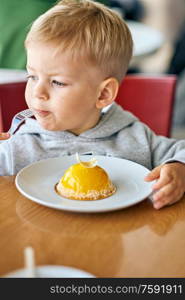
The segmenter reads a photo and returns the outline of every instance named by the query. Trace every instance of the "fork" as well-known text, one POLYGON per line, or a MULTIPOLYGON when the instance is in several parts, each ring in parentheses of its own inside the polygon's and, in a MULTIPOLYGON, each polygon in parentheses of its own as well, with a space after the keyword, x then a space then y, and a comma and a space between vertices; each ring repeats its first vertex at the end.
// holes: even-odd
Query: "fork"
POLYGON ((24 110, 20 112, 15 115, 12 121, 11 126, 8 132, 12 135, 16 132, 22 123, 24 123, 24 121, 28 118, 33 116, 33 114, 31 110, 29 109, 25 109, 27 110, 24 110))

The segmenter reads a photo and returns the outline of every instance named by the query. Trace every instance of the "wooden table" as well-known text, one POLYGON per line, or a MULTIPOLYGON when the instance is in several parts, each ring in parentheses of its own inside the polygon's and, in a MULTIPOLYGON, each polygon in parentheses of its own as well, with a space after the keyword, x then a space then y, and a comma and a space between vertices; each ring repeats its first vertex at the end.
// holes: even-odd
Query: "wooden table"
POLYGON ((23 267, 23 249, 27 246, 32 246, 35 250, 37 265, 64 265, 79 268, 91 273, 98 277, 185 277, 185 199, 174 205, 157 211, 153 207, 148 199, 132 207, 118 211, 106 213, 94 214, 70 213, 52 209, 39 205, 23 197, 17 190, 14 184, 14 177, 0 177, 0 267, 0 277, 9 272, 23 267))

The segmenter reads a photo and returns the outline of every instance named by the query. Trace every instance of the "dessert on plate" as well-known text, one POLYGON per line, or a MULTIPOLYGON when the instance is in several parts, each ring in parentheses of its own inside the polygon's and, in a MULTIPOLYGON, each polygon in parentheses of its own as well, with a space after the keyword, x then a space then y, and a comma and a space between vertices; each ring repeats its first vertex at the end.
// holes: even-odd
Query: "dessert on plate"
POLYGON ((116 190, 116 188, 111 181, 107 173, 104 169, 97 165, 97 160, 93 158, 88 162, 82 162, 77 154, 78 163, 71 166, 67 169, 57 185, 56 186, 56 190, 58 194, 66 198, 77 200, 96 200, 105 198, 111 196, 116 190))

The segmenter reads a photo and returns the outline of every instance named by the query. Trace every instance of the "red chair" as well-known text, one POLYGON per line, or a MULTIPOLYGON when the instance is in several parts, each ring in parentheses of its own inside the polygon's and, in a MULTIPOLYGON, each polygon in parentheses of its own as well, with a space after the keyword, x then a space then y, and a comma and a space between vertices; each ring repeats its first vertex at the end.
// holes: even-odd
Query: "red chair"
POLYGON ((120 104, 124 109, 133 112, 139 119, 150 127, 156 134, 163 135, 169 137, 171 128, 175 88, 176 84, 176 76, 174 75, 149 76, 143 75, 127 75, 120 86, 118 94, 116 98, 116 102, 120 104))
POLYGON ((26 104, 24 94, 25 90, 26 82, 17 82, 13 83, 10 83, 0 84, 0 132, 5 132, 9 130, 13 116, 17 113, 24 109, 28 108, 26 104))
MULTIPOLYGON (((132 112, 142 121, 145 123, 158 134, 166 136, 170 136, 171 123, 173 106, 176 77, 172 75, 166 76, 157 76, 135 75, 127 75, 123 81, 120 87, 116 100, 123 108, 132 112)), ((24 94, 26 82, 21 82, 17 83, 0 84, 0 131, 6 131, 9 129, 13 116, 20 111, 27 108, 24 98, 24 94)))

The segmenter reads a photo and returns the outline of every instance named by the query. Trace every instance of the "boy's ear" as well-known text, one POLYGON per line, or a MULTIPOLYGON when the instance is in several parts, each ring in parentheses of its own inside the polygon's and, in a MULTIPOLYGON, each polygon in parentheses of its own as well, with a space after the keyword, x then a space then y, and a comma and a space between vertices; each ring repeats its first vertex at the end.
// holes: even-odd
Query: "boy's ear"
POLYGON ((112 77, 103 81, 100 86, 99 94, 98 98, 96 102, 96 107, 99 109, 103 108, 112 103, 116 97, 118 92, 119 86, 118 80, 116 78, 112 77))

